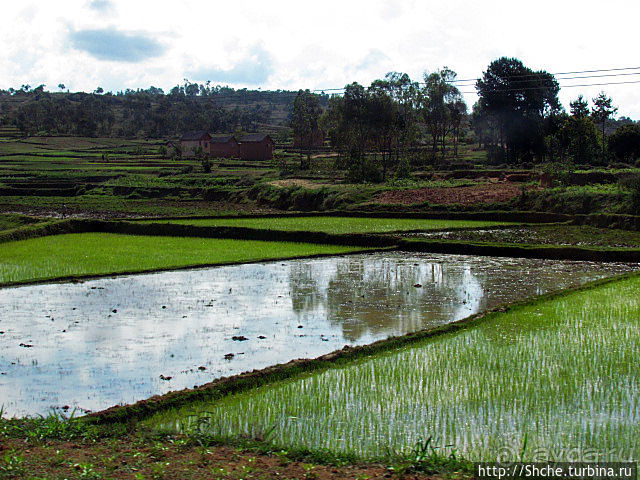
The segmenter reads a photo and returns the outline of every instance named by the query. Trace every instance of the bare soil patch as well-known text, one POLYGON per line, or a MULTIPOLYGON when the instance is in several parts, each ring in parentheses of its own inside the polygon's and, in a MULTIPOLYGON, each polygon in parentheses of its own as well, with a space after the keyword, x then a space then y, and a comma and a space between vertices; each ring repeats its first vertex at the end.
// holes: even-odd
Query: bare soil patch
POLYGON ((301 187, 309 189, 318 189, 324 187, 335 187, 336 185, 328 183, 319 183, 306 179, 285 179, 281 180, 277 180, 270 182, 271 185, 279 187, 301 187))
POLYGON ((418 204, 426 202, 433 204, 443 204, 447 205, 454 204, 469 205, 481 203, 495 203, 508 201, 522 194, 522 187, 509 183, 493 183, 470 186, 458 187, 440 187, 387 191, 375 197, 372 201, 376 203, 387 204, 400 204, 405 205, 418 204))
POLYGON ((136 437, 104 439, 93 442, 71 441, 51 441, 35 444, 28 443, 20 439, 9 439, 0 437, 0 453, 9 459, 18 457, 22 460, 12 462, 18 469, 11 478, 58 478, 77 479, 81 478, 154 479, 272 479, 276 478, 329 480, 348 479, 381 479, 386 478, 426 480, 440 478, 422 474, 396 475, 389 468, 379 465, 359 465, 339 466, 314 464, 290 460, 279 452, 269 455, 220 446, 204 447, 187 444, 179 437, 154 442, 136 437))

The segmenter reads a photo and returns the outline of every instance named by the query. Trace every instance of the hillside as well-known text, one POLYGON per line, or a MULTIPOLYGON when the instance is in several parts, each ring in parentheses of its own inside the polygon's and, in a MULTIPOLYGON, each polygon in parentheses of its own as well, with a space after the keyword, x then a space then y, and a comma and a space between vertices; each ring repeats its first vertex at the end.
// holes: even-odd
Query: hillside
MULTIPOLYGON (((205 129, 213 133, 225 133, 234 131, 257 132, 286 135, 296 93, 292 91, 265 91, 206 86, 188 83, 174 88, 167 94, 155 87, 144 90, 97 93, 48 92, 39 87, 33 90, 20 90, 0 91, 0 126, 16 126, 22 134, 102 136, 107 137, 165 138, 182 135, 183 131, 205 129)), ((327 96, 321 96, 321 103, 326 104, 327 96)))

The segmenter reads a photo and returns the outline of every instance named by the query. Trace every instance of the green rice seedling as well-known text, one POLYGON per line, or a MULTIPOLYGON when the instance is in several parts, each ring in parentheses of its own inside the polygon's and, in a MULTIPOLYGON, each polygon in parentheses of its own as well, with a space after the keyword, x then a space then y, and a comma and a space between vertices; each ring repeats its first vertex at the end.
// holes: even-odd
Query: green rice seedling
MULTIPOLYGON (((638 276, 594 288, 575 292, 550 300, 537 301, 489 317, 473 327, 432 338, 413 346, 375 356, 223 398, 214 402, 189 405, 190 417, 185 410, 155 415, 147 423, 163 430, 189 432, 205 418, 208 431, 221 437, 251 436, 275 424, 271 442, 276 448, 325 450, 367 458, 389 457, 389 452, 413 452, 424 438, 432 438, 430 445, 447 446, 468 460, 628 461, 640 458, 640 377, 637 370, 640 357, 640 280, 638 276)), ((417 452, 428 456, 429 448, 417 452)))
MULTIPOLYGON (((337 234, 356 233, 385 233, 399 231, 424 230, 436 230, 456 228, 492 227, 513 224, 506 222, 463 220, 411 219, 401 218, 375 218, 323 216, 321 217, 276 217, 254 218, 227 218, 170 220, 165 222, 180 224, 204 226, 232 226, 274 230, 297 231, 313 231, 337 234)), ((156 223, 161 220, 144 221, 150 223, 156 223)))
POLYGON ((322 254, 336 254, 352 252, 363 248, 286 242, 273 242, 219 239, 124 235, 99 233, 84 233, 50 236, 0 244, 0 284, 6 284, 66 277, 101 275, 116 273, 149 271, 203 265, 245 262, 322 254))

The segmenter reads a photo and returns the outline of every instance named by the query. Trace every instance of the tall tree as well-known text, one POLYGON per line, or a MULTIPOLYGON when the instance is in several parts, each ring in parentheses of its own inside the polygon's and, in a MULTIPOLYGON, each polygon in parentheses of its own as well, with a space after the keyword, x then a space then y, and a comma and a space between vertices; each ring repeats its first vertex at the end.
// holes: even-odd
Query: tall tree
MULTIPOLYGON (((441 149, 442 157, 446 156, 445 143, 446 136, 453 128, 454 123, 458 121, 456 117, 463 102, 461 93, 453 84, 457 75, 453 70, 445 67, 438 71, 430 74, 425 74, 425 86, 421 93, 421 109, 425 126, 432 139, 432 156, 436 155, 439 142, 441 149)), ((466 112, 466 105, 463 110, 466 112)))
POLYGON ((606 142, 605 127, 607 119, 616 113, 618 109, 612 105, 612 99, 603 92, 601 92, 598 96, 592 99, 594 106, 592 110, 592 116, 596 122, 597 122, 601 125, 602 143, 602 162, 605 163, 606 159, 606 142))
POLYGON ((418 84, 412 81, 407 73, 388 72, 383 79, 374 80, 368 90, 372 107, 371 120, 377 147, 382 157, 382 178, 386 178, 388 169, 399 162, 401 156, 417 139, 418 135, 416 110, 417 100, 418 84))
POLYGON ((293 106, 293 110, 291 120, 291 125, 294 136, 302 147, 307 149, 307 159, 306 164, 301 161, 301 169, 307 169, 310 165, 310 154, 309 149, 313 147, 317 136, 321 134, 318 121, 322 113, 322 108, 318 96, 313 94, 308 90, 303 91, 301 89, 297 94, 293 106))
POLYGON ((577 99, 571 102, 570 103, 570 111, 572 116, 580 118, 589 116, 589 109, 588 102, 584 99, 583 95, 579 95, 577 99))
POLYGON ((498 127, 498 146, 506 151, 507 160, 514 161, 523 156, 529 156, 533 154, 542 154, 544 150, 544 137, 543 119, 547 116, 562 109, 558 99, 559 85, 553 76, 545 71, 534 71, 515 58, 503 57, 492 62, 475 85, 479 96, 479 112, 490 117, 498 127))
POLYGON ((619 127, 609 138, 609 149, 616 158, 622 161, 632 162, 633 161, 640 158, 640 125, 636 124, 630 124, 619 127))

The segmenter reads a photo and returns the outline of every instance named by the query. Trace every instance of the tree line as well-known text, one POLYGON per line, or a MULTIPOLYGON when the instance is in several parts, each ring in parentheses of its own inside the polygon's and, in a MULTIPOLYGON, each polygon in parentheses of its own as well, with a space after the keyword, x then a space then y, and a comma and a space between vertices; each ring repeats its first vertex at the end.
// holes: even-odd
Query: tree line
POLYGON ((438 71, 424 75, 424 84, 412 81, 407 73, 390 72, 382 79, 375 80, 368 88, 355 82, 346 86, 342 95, 334 95, 330 98, 326 109, 320 109, 316 96, 309 91, 300 91, 294 103, 291 125, 295 136, 312 140, 314 130, 321 129, 328 136, 333 147, 340 151, 347 162, 346 167, 351 178, 371 181, 384 180, 392 170, 406 170, 408 159, 422 144, 424 138, 428 136, 431 158, 445 158, 449 142, 455 155, 462 132, 462 127, 467 115, 467 107, 458 88, 452 84, 456 77, 456 72, 445 67, 438 71))
MULTIPOLYGON (((343 94, 330 96, 302 90, 298 92, 248 90, 186 82, 165 92, 158 87, 105 93, 99 86, 93 93, 69 93, 61 83, 57 93, 47 92, 43 86, 22 85, 19 89, 0 90, 0 122, 13 125, 28 134, 168 138, 192 130, 206 130, 212 133, 226 133, 240 130, 250 132, 259 131, 277 115, 308 150, 317 146, 317 139, 327 137, 352 178, 376 181, 408 170, 409 163, 434 164, 457 159, 460 141, 474 141, 488 152, 489 163, 500 164, 559 162, 583 165, 604 165, 614 160, 633 162, 640 156, 640 127, 628 118, 614 119, 617 109, 604 92, 590 101, 580 95, 571 103, 567 113, 557 98, 560 88, 555 76, 543 70, 533 70, 515 58, 502 57, 491 62, 475 85, 479 97, 470 114, 456 83, 456 72, 447 67, 423 75, 422 82, 413 81, 407 73, 391 72, 366 87, 355 82, 345 86, 343 94)), ((309 155, 301 166, 307 169, 310 159, 309 155)))
MULTIPOLYGON (((22 85, 20 89, 0 90, 0 123, 13 124, 25 134, 131 137, 163 138, 180 135, 190 130, 206 130, 213 133, 226 133, 238 130, 254 133, 270 122, 275 110, 291 111, 292 92, 266 92, 231 88, 186 82, 182 85, 177 85, 166 94, 161 88, 151 87, 145 89, 105 92, 100 86, 92 93, 47 92, 42 85, 32 89, 29 85, 22 85)), ((59 84, 60 91, 66 86, 59 84)))
POLYGON ((479 98, 469 114, 456 83, 456 72, 446 67, 425 75, 422 83, 412 81, 407 74, 393 72, 366 88, 357 83, 347 84, 342 95, 335 95, 330 98, 326 109, 319 109, 313 93, 300 90, 294 104, 292 127, 296 136, 312 139, 312 130, 320 128, 327 134, 333 146, 343 154, 352 177, 368 180, 384 179, 392 169, 403 171, 403 164, 417 152, 419 161, 435 163, 446 158, 457 158, 459 141, 471 130, 479 146, 488 150, 488 160, 495 164, 510 164, 560 162, 584 165, 604 165, 613 160, 632 161, 640 157, 640 127, 630 119, 612 119, 618 109, 604 92, 592 100, 592 105, 581 95, 571 103, 569 114, 565 111, 558 98, 560 87, 554 76, 543 70, 534 71, 515 58, 502 57, 492 62, 475 85, 479 98), (609 136, 608 131, 612 124, 621 127, 609 136))
POLYGON ((503 57, 491 63, 476 84, 479 100, 474 106, 471 116, 471 123, 480 144, 485 146, 490 154, 490 158, 499 163, 536 162, 544 161, 569 162, 582 165, 606 165, 613 158, 620 160, 634 160, 633 145, 634 140, 640 147, 640 128, 631 119, 621 119, 618 123, 625 129, 608 136, 607 129, 617 111, 611 98, 602 92, 591 100, 592 107, 582 94, 570 103, 570 112, 566 112, 558 100, 559 86, 554 76, 544 71, 533 71, 517 59, 503 57))

